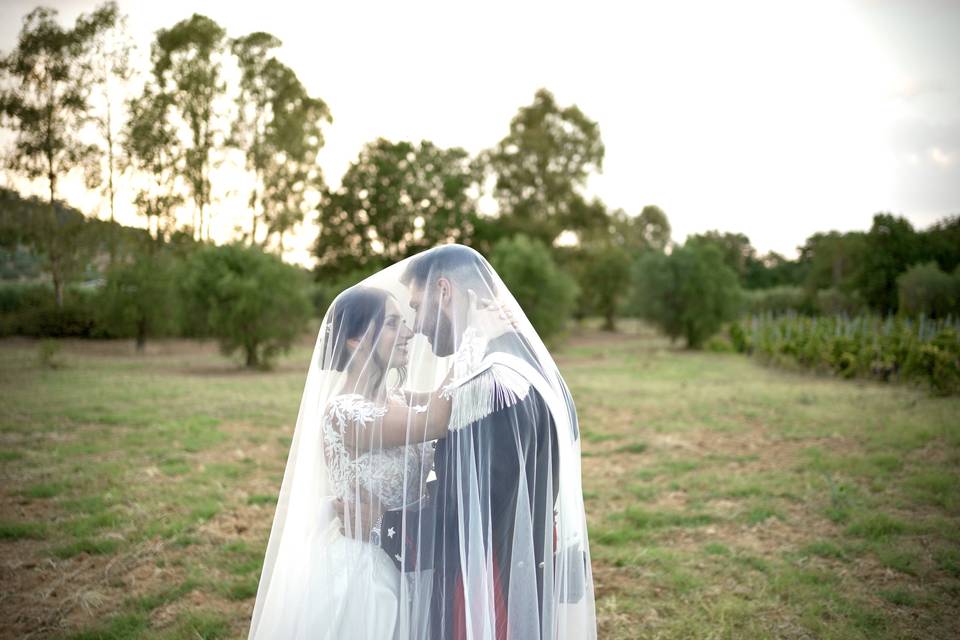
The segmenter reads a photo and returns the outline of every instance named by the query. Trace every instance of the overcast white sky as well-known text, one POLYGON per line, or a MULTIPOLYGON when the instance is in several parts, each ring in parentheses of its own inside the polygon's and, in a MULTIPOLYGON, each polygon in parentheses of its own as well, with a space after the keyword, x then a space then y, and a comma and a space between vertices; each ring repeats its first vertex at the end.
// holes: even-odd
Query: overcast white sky
MULTIPOLYGON (((815 231, 867 229, 874 213, 882 209, 906 216, 920 228, 945 215, 960 212, 960 0, 844 0, 688 2, 381 2, 165 2, 120 2, 145 64, 153 32, 199 11, 219 22, 231 37, 265 29, 285 41, 277 56, 296 71, 311 92, 327 102, 334 116, 320 160, 329 183, 335 184, 363 144, 379 136, 457 146, 477 153, 505 136, 511 116, 542 86, 552 90, 561 105, 574 103, 599 124, 607 152, 603 174, 591 179, 588 192, 635 215, 645 204, 657 204, 668 214, 677 242, 692 233, 713 229, 745 232, 760 251, 775 250, 794 257, 796 247, 815 231)), ((227 175, 215 187, 221 199, 214 235, 226 239, 234 224, 247 221, 244 199, 227 175)), ((39 3, 4 0, 0 6, 0 52, 15 46, 22 16, 39 3)), ((87 213, 105 216, 107 211, 75 181, 62 187, 65 196, 87 213)), ((50 1, 67 22, 99 4, 94 0, 50 1)), ((288 258, 303 261, 317 228, 308 223, 300 233, 288 258)), ((137 216, 121 201, 120 221, 136 224, 137 216)))

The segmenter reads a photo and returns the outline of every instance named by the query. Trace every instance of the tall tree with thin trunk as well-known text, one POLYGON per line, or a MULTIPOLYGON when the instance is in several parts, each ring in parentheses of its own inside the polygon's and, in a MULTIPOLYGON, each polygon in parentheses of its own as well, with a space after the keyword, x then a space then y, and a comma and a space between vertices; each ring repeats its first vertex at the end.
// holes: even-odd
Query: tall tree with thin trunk
POLYGON ((94 75, 89 54, 99 36, 117 22, 116 6, 109 3, 89 14, 81 14, 72 28, 65 28, 58 23, 56 9, 37 8, 25 16, 16 48, 0 59, 0 70, 6 86, 0 93, 0 112, 15 134, 13 153, 9 157, 9 167, 31 179, 43 178, 47 181, 49 210, 47 223, 38 227, 40 233, 49 236, 40 243, 48 249, 47 257, 58 307, 63 305, 63 291, 67 258, 63 255, 64 239, 59 237, 65 227, 58 223, 55 205, 58 180, 75 168, 84 167, 90 186, 94 186, 98 177, 98 148, 84 141, 82 131, 91 119, 90 91, 94 75))
POLYGON ((222 58, 224 51, 225 32, 214 20, 196 13, 191 18, 179 22, 170 28, 159 30, 152 48, 152 72, 160 94, 167 96, 173 122, 182 123, 189 134, 183 144, 182 173, 189 188, 194 206, 194 232, 199 239, 203 239, 206 222, 206 235, 209 240, 209 220, 204 217, 211 200, 211 171, 214 167, 214 153, 218 148, 219 121, 217 103, 224 93, 226 85, 222 77, 222 58))
POLYGON ((257 32, 232 40, 231 49, 237 59, 241 74, 237 99, 237 116, 231 132, 231 144, 245 153, 247 169, 254 174, 249 200, 252 216, 250 243, 266 247, 274 234, 279 237, 279 250, 283 252, 283 236, 302 220, 311 203, 310 192, 315 192, 319 201, 319 192, 323 187, 322 175, 316 161, 317 151, 325 144, 320 124, 331 121, 329 109, 322 100, 310 97, 294 71, 273 57, 270 52, 281 45, 281 41, 268 33, 257 32), (267 228, 263 241, 258 241, 258 232, 261 224, 267 228))
POLYGON ((175 228, 176 211, 185 201, 182 190, 178 188, 178 173, 183 151, 178 134, 169 116, 172 106, 172 96, 162 93, 152 84, 148 82, 141 95, 128 100, 128 119, 121 135, 121 140, 126 166, 134 169, 140 182, 134 202, 138 212, 147 218, 148 230, 155 240, 160 241, 175 228))
MULTIPOLYGON (((118 140, 122 110, 119 105, 126 87, 133 75, 133 69, 129 59, 135 47, 127 29, 126 16, 118 14, 114 24, 104 30, 96 40, 92 52, 92 66, 100 104, 94 116, 102 140, 105 164, 103 171, 106 177, 104 191, 108 201, 111 223, 115 223, 116 178, 120 168, 118 149, 118 140)), ((111 237, 110 245, 111 262, 115 256, 115 240, 111 237)), ((104 6, 110 6, 116 12, 116 3, 112 1, 104 6)))

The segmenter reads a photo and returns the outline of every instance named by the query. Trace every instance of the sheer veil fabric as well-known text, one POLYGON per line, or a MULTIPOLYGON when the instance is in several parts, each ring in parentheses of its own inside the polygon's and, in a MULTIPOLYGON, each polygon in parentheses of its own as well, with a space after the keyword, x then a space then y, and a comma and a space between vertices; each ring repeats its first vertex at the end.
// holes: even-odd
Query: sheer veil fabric
POLYGON ((481 254, 460 244, 447 244, 430 249, 386 268, 339 294, 325 314, 308 372, 265 557, 249 633, 249 640, 306 638, 515 640, 596 638, 594 594, 581 484, 579 427, 573 399, 549 352, 499 276, 481 254))

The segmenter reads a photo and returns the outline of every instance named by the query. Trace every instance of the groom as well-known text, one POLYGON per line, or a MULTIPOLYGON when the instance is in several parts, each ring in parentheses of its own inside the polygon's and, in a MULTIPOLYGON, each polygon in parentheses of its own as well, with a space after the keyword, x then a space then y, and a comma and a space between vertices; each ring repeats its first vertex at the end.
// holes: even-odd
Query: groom
MULTIPOLYGON (((468 617, 477 626, 477 617, 492 608, 497 622, 489 637, 501 640, 517 635, 536 640, 552 621, 543 619, 543 607, 519 606, 543 600, 545 561, 552 564, 554 510, 559 469, 556 426, 544 399, 528 380, 512 380, 512 389, 522 388, 513 405, 468 414, 469 423, 452 425, 446 438, 437 442, 435 453, 435 482, 429 483, 430 505, 421 511, 384 512, 382 528, 417 533, 413 535, 382 537, 382 546, 392 558, 405 558, 403 570, 433 569, 433 593, 429 611, 431 639, 456 640, 467 637, 468 617), (469 561, 478 555, 485 560, 478 565, 469 561), (520 619, 508 620, 508 603, 512 604, 510 615, 520 619), (517 591, 511 601, 511 583, 517 591), (523 593, 515 585, 526 585, 523 593)), ((415 330, 427 338, 436 356, 452 356, 461 344, 469 315, 469 289, 486 299, 497 296, 489 265, 474 249, 450 243, 413 257, 400 279, 411 291, 410 305, 416 313, 415 330)), ((486 353, 503 352, 521 358, 543 376, 544 371, 528 341, 518 332, 510 331, 489 338, 486 353)), ((476 406, 494 407, 493 401, 476 406)))

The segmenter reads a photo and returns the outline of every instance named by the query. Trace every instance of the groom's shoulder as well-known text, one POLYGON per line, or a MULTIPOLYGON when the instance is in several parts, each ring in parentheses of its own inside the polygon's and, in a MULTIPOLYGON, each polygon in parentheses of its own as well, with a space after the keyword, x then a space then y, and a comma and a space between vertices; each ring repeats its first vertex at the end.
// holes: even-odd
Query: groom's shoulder
POLYGON ((544 367, 537 357, 536 352, 526 337, 521 334, 513 332, 507 332, 489 341, 487 353, 490 354, 497 352, 505 353, 516 357, 532 366, 539 373, 544 376, 544 367))

